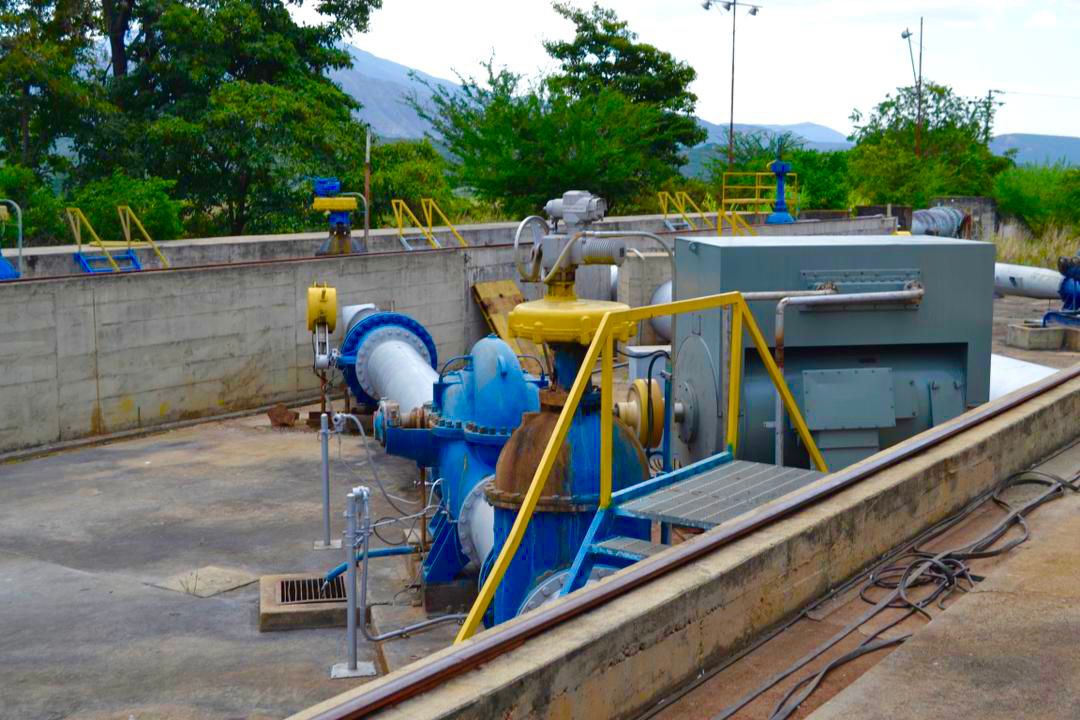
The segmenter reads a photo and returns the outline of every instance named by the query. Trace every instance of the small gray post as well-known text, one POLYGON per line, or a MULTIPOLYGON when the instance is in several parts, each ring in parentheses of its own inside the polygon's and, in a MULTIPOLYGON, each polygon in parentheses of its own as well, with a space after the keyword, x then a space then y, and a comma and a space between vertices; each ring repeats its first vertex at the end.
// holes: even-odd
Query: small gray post
POLYGON ((319 433, 321 446, 321 457, 322 465, 321 469, 323 512, 323 539, 314 543, 314 549, 329 549, 341 546, 340 542, 331 540, 330 478, 329 449, 330 432, 329 427, 329 417, 327 413, 323 413, 320 418, 320 429, 319 433))
POLYGON ((358 512, 357 497, 362 496, 367 513, 367 489, 357 487, 347 495, 346 528, 343 545, 347 569, 346 574, 347 630, 348 659, 346 663, 337 663, 331 667, 331 679, 368 677, 376 675, 374 664, 370 662, 358 663, 357 656, 357 567, 355 551, 360 542, 357 521, 358 512))

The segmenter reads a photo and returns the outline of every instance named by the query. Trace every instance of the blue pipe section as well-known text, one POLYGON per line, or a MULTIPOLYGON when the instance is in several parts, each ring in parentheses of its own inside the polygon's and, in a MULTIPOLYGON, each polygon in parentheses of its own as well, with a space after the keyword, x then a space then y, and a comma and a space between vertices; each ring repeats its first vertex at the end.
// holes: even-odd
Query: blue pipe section
POLYGON ((355 397, 363 403, 374 405, 378 404, 379 399, 373 397, 364 390, 359 381, 356 371, 356 359, 363 354, 363 346, 376 330, 386 327, 396 327, 415 336, 427 351, 432 368, 438 369, 438 358, 437 351, 433 338, 423 325, 409 316, 393 312, 378 312, 369 315, 353 325, 342 342, 336 362, 344 377, 347 385, 355 397))
MULTIPOLYGON (((417 552, 416 547, 408 546, 401 546, 369 549, 367 553, 367 558, 374 558, 414 554, 417 552)), ((348 564, 343 562, 327 573, 323 581, 329 583, 346 572, 348 568, 348 564)), ((355 557, 355 564, 359 565, 363 559, 363 553, 357 553, 355 557)))

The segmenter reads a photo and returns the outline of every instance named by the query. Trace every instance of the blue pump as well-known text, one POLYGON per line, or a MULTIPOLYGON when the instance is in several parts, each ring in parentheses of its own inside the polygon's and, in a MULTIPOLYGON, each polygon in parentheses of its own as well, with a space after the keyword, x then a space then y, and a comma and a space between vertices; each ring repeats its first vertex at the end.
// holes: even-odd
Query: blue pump
POLYGON ((1062 306, 1060 310, 1047 312, 1044 316, 1042 323, 1044 327, 1055 325, 1059 326, 1080 327, 1080 253, 1076 255, 1059 257, 1058 268, 1063 277, 1058 289, 1058 293, 1062 301, 1062 306))

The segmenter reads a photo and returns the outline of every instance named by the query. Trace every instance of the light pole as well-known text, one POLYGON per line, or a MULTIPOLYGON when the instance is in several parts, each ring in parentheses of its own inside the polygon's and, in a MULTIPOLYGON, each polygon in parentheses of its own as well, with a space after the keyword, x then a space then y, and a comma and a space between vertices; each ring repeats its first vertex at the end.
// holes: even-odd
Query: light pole
POLYGON ((909 29, 905 29, 901 34, 901 38, 907 41, 909 48, 909 56, 911 60, 913 74, 915 82, 917 98, 917 118, 915 132, 915 154, 918 158, 920 147, 920 139, 922 119, 922 69, 923 47, 923 18, 920 16, 919 49, 918 70, 916 71, 914 55, 911 38, 913 34, 909 29))
POLYGON ((733 167, 733 154, 734 132, 733 128, 735 64, 736 17, 739 5, 748 7, 750 16, 757 15, 762 6, 748 3, 737 0, 724 1, 704 0, 702 6, 705 10, 709 10, 715 5, 721 6, 726 11, 730 11, 732 19, 732 47, 731 82, 728 147, 728 168, 733 167))

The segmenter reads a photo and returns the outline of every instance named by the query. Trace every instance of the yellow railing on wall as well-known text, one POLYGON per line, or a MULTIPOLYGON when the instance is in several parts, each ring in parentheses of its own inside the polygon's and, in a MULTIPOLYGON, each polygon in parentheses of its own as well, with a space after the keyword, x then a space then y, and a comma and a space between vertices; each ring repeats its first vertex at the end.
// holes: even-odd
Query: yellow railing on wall
POLYGON ((124 248, 129 249, 150 246, 165 268, 171 267, 168 261, 134 212, 129 206, 124 205, 116 207, 125 240, 113 241, 102 240, 79 207, 70 207, 65 209, 65 216, 76 243, 78 253, 82 252, 83 239, 82 232, 84 228, 90 235, 87 244, 99 249, 108 261, 113 270, 119 271, 120 267, 109 252, 109 248, 117 249, 124 248), (139 240, 133 238, 132 229, 133 224, 143 239, 139 240))
POLYGON ((709 217, 685 191, 678 191, 674 193, 666 191, 660 191, 657 195, 660 208, 665 218, 670 214, 676 214, 680 217, 689 225, 689 229, 694 230, 698 229, 690 215, 692 213, 699 217, 705 228, 712 228, 716 225, 709 217))
MULTIPOLYGON (((776 175, 771 172, 724 172, 721 196, 721 208, 731 213, 747 212, 752 213, 772 213, 776 192, 776 175)), ((798 173, 789 173, 786 177, 786 188, 785 197, 790 214, 797 216, 799 205, 798 173)))
POLYGON ((824 473, 828 468, 770 352, 769 347, 740 292, 721 294, 607 313, 601 320, 555 426, 509 534, 455 641, 459 644, 475 633, 518 549, 592 375, 597 359, 601 361, 601 407, 600 508, 610 506, 612 494, 613 374, 615 348, 611 328, 661 316, 728 308, 731 313, 731 334, 726 439, 732 453, 737 449, 742 365, 742 335, 746 329, 764 366, 816 468, 824 473))
POLYGON ((418 231, 432 248, 438 248, 442 247, 434 235, 434 220, 437 215, 462 247, 467 247, 468 243, 463 238, 433 198, 421 198, 421 213, 426 220, 422 223, 404 201, 396 198, 391 201, 394 217, 399 239, 408 247, 405 240, 406 220, 418 231))

